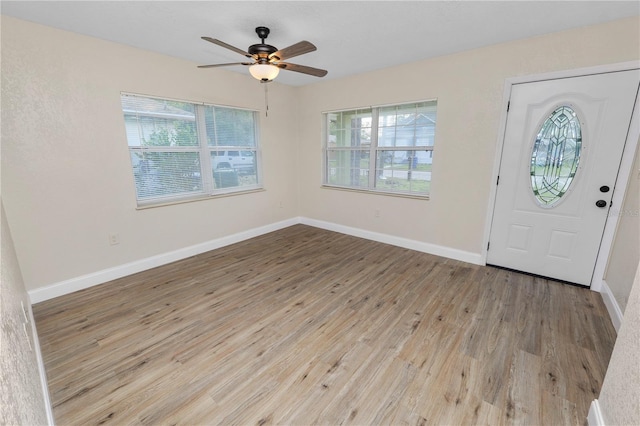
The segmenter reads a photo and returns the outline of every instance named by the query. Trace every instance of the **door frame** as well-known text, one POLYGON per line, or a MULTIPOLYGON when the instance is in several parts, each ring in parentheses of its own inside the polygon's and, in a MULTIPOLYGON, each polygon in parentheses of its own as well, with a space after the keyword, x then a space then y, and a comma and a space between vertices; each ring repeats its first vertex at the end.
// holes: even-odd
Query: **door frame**
MULTIPOLYGON (((508 114, 507 110, 513 86, 519 84, 615 72, 640 69, 640 60, 620 63, 603 65, 524 76, 510 77, 505 80, 501 110, 500 123, 494 159, 490 193, 488 201, 482 252, 481 257, 482 264, 486 265, 487 256, 497 191, 497 183, 503 151, 508 114)), ((640 91, 637 95, 631 117, 631 123, 627 135, 616 182, 612 197, 612 205, 620 208, 624 201, 625 192, 632 173, 632 166, 640 136, 640 91)), ((604 276, 611 251, 620 216, 608 214, 593 274, 589 288, 601 293, 604 276)))

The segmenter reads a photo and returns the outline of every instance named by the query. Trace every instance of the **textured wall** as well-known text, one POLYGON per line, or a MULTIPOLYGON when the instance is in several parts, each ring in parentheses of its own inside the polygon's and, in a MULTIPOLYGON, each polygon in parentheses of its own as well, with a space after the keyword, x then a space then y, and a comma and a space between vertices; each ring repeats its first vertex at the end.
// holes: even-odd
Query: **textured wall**
MULTIPOLYGON (((598 400, 606 425, 640 425, 640 303, 640 264, 638 264, 635 280, 630 294, 622 323, 598 400)), ((640 235, 636 235, 637 239, 640 235)))
MULTIPOLYGON (((30 334, 28 340, 23 331, 24 315, 22 311, 21 300, 25 307, 29 307, 29 300, 23 282, 13 246, 13 243, 2 205, 0 214, 2 223, 1 228, 1 271, 0 294, 1 333, 0 348, 0 425, 32 425, 47 424, 47 419, 42 387, 35 352, 30 348, 35 348, 30 334)), ((27 332, 32 333, 31 322, 27 332)))
POLYGON ((625 312, 626 307, 637 265, 640 260, 640 223, 640 149, 638 149, 636 155, 624 202, 622 208, 611 208, 611 215, 621 215, 606 273, 605 279, 621 310, 625 312))
POLYGON ((222 69, 197 69, 197 64, 0 15, 1 21, 2 83, 2 195, 26 289, 31 290, 171 252, 291 218, 297 215, 295 199, 297 181, 294 174, 297 140, 291 121, 296 112, 295 88, 272 82, 268 86, 269 114, 265 116, 265 87, 250 76, 222 69), (147 209, 136 209, 135 190, 120 99, 121 91, 260 110, 260 142, 262 149, 264 190, 236 196, 213 197, 205 200, 147 209), (110 245, 109 233, 119 233, 120 244, 110 245))

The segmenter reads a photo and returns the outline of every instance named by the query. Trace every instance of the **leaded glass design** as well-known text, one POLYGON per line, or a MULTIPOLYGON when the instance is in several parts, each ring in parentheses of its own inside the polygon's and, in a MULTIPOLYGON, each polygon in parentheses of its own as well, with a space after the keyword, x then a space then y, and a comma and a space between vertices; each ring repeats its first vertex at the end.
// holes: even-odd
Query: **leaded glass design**
POLYGON ((580 159, 582 140, 581 126, 575 111, 570 106, 560 106, 546 119, 539 130, 532 150, 530 171, 533 194, 541 206, 550 207, 557 203, 568 190, 576 174, 580 159))

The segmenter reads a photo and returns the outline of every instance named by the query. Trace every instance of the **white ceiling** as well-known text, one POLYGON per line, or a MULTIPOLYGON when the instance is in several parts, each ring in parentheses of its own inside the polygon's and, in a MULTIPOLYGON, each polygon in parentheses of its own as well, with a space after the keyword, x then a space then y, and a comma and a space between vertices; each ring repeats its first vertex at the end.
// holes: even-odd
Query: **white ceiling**
MULTIPOLYGON (((23 19, 192 61, 196 64, 239 62, 246 59, 238 54, 202 40, 201 35, 216 38, 243 50, 260 41, 254 31, 256 26, 268 26, 272 31, 266 42, 280 49, 306 39, 317 46, 317 51, 294 58, 290 62, 326 69, 330 72, 324 79, 331 79, 512 40, 633 16, 640 15, 640 2, 634 1, 328 1, 4 1, 0 3, 0 13, 23 19)), ((278 82, 298 86, 317 82, 317 77, 285 71, 277 78, 278 82)), ((248 67, 234 66, 226 69, 248 74, 248 67)))

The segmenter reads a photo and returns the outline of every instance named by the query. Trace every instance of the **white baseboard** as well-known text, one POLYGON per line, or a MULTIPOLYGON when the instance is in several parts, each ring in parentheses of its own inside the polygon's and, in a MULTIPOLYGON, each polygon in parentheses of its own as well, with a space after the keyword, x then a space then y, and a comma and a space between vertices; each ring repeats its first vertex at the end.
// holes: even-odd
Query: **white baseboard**
POLYGON ((28 291, 31 304, 37 303, 77 291, 136 273, 219 248, 284 228, 300 223, 296 217, 279 222, 252 229, 206 242, 121 265, 74 278, 43 287, 28 291))
POLYGON ((605 424, 599 404, 598 400, 594 399, 591 404, 590 407, 587 418, 587 422, 589 426, 605 426, 605 424))
POLYGON ((603 300, 615 329, 617 333, 618 332, 622 322, 623 317, 623 313, 620 308, 610 288, 604 279, 602 280, 600 288, 600 292, 603 300))
POLYGON ((41 384, 46 415, 47 417, 47 424, 51 426, 55 425, 53 410, 49 393, 46 371, 41 351, 35 320, 31 306, 28 306, 29 321, 31 326, 32 340, 34 344, 33 351, 35 352, 41 384))
POLYGON ((469 252, 438 245, 427 243, 409 239, 346 226, 324 221, 301 217, 300 223, 353 236, 409 249, 431 254, 461 261, 478 265, 484 265, 481 254, 469 252))
POLYGON ((481 254, 468 252, 456 249, 356 228, 302 217, 296 217, 279 222, 245 231, 203 243, 106 269, 32 290, 28 292, 32 304, 38 303, 126 276, 219 248, 251 238, 297 224, 303 224, 358 237, 440 256, 478 265, 484 265, 481 254))

